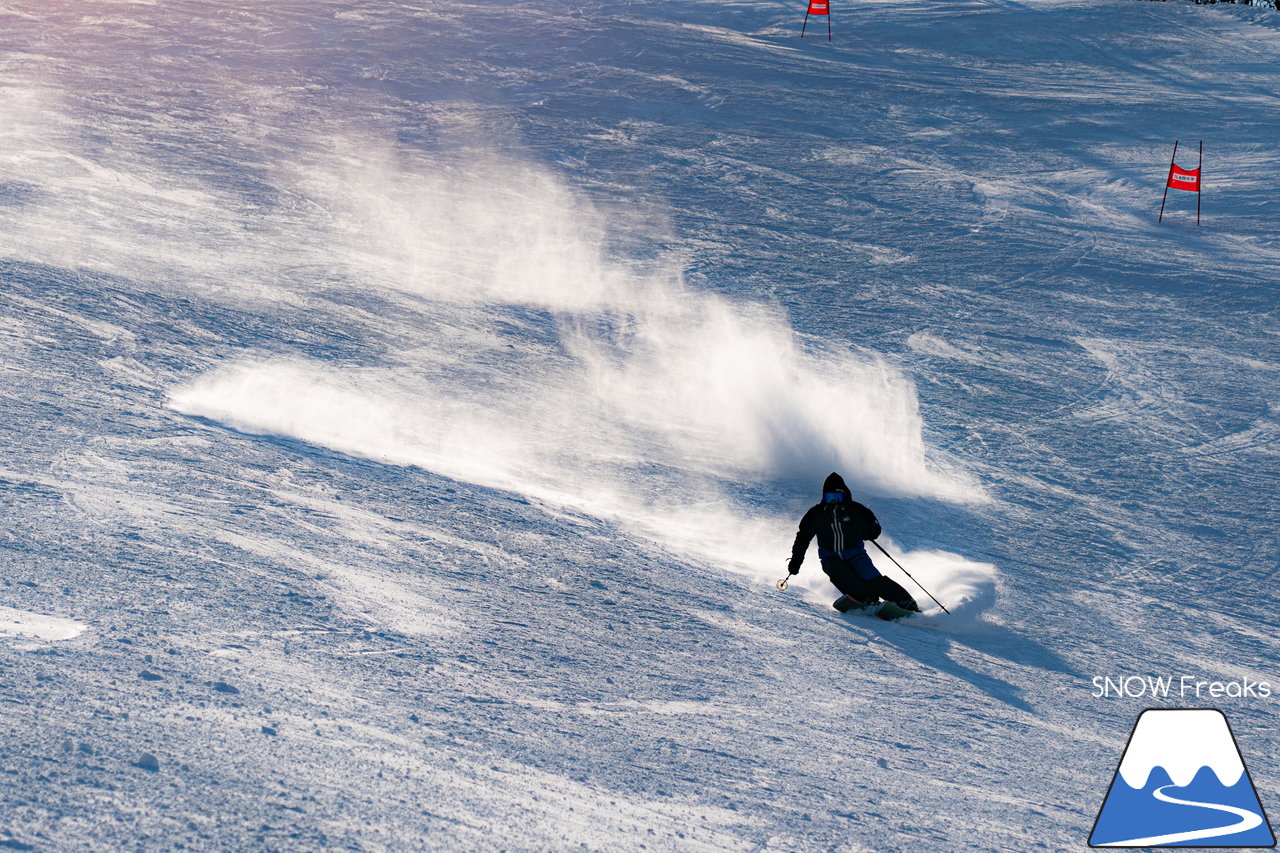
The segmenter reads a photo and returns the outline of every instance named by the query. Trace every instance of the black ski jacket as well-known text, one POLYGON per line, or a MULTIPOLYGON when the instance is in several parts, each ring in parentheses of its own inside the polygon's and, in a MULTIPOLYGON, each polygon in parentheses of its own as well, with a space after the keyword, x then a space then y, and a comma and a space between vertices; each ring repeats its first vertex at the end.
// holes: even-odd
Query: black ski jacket
POLYGON ((811 507, 802 518, 793 546, 789 569, 793 573, 799 569, 811 540, 817 536, 820 558, 824 552, 836 552, 859 547, 864 540, 873 540, 881 534, 881 528, 873 512, 865 506, 851 499, 849 490, 840 475, 833 473, 824 482, 823 492, 841 492, 845 495, 843 501, 830 503, 822 502, 811 507))

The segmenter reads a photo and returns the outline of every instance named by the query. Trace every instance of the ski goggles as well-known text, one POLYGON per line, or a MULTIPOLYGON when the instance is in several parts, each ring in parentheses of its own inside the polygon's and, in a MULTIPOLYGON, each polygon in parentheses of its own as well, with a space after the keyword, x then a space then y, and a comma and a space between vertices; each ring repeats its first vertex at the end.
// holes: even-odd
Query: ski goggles
POLYGON ((823 497, 823 502, 826 503, 842 502, 845 498, 844 492, 824 492, 823 497))

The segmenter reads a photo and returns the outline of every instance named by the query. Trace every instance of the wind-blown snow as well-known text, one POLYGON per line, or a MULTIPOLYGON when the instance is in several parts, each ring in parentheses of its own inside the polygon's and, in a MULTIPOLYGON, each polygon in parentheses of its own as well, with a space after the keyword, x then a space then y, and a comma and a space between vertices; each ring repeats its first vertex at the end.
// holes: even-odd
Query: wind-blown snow
POLYGON ((349 248, 333 250, 333 263, 349 262, 362 281, 425 296, 423 323, 435 333, 431 345, 403 355, 405 367, 345 372, 327 364, 301 361, 249 362, 225 368, 174 393, 175 405, 183 411, 233 423, 246 431, 277 432, 378 459, 416 465, 489 485, 574 497, 601 491, 660 495, 663 503, 708 488, 706 481, 813 480, 834 466, 871 492, 967 501, 986 499, 979 486, 959 469, 928 464, 914 384, 876 355, 798 338, 778 309, 692 290, 669 267, 646 273, 606 260, 600 213, 577 202, 550 178, 513 165, 452 184, 436 175, 442 167, 422 161, 417 172, 386 174, 370 166, 316 201, 354 205, 333 228, 353 232, 349 248), (512 333, 524 328, 545 340, 536 348, 512 333))
POLYGON ((794 524, 736 499, 745 491, 819 482, 833 466, 868 493, 972 502, 989 499, 972 478, 952 464, 929 462, 914 383, 882 358, 798 338, 778 309, 695 291, 666 265, 647 272, 607 260, 601 216, 547 177, 515 165, 450 184, 437 164, 422 162, 415 174, 347 163, 346 184, 325 186, 319 200, 346 213, 332 227, 351 242, 329 250, 371 286, 406 290, 429 301, 416 307, 435 335, 396 366, 344 370, 316 360, 249 358, 221 368, 172 392, 173 408, 254 433, 290 436, 347 453, 427 470, 621 520, 681 548, 747 568, 763 579, 777 568, 777 555, 765 557, 779 527, 794 524), (535 347, 512 332, 525 329, 542 339, 535 347))

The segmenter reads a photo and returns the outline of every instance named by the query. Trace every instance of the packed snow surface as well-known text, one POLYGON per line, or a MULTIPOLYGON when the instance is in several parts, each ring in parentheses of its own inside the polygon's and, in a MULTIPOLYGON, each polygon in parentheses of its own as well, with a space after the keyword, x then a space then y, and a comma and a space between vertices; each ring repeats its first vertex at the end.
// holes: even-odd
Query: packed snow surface
POLYGON ((0 607, 0 636, 24 637, 47 641, 56 641, 74 638, 86 630, 86 626, 69 619, 23 611, 8 607, 0 607))
POLYGON ((1269 9, 1120 0, 871 0, 833 7, 834 40, 799 37, 802 2, 496 2, 4 0, 0 5, 0 498, 8 524, 0 531, 0 847, 24 850, 1056 850, 1083 847, 1136 717, 1146 706, 1222 708, 1265 808, 1280 790, 1276 697, 1244 693, 1098 696, 1095 677, 1279 683, 1277 489, 1280 474, 1280 232, 1274 174, 1280 127, 1280 15, 1269 9), (885 525, 877 564, 913 592, 926 613, 900 625, 839 613, 813 551, 787 591, 778 590, 797 521, 836 470, 885 525), (1155 221, 1173 142, 1190 168, 1204 139, 1204 198, 1171 190, 1162 224, 1155 221))

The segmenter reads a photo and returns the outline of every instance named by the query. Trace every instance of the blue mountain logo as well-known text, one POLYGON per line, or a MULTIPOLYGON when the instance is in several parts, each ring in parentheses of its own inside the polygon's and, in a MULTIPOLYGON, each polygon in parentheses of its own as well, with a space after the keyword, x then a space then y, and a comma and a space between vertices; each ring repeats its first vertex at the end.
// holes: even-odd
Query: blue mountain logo
POLYGON ((1215 709, 1150 709, 1143 712, 1136 723, 1088 841, 1091 847, 1275 847, 1276 841, 1225 715, 1215 709))

